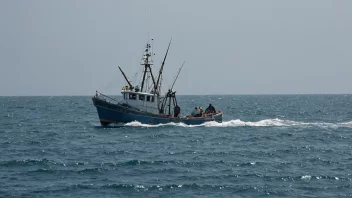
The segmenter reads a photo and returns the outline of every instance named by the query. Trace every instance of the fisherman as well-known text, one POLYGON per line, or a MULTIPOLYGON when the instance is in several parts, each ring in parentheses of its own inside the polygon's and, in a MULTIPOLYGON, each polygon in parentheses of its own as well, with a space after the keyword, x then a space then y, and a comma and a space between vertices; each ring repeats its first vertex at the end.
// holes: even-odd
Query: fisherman
POLYGON ((211 113, 215 113, 216 112, 214 106, 211 105, 213 104, 209 104, 209 105, 205 112, 206 114, 211 113))
POLYGON ((180 113, 181 109, 177 104, 174 108, 174 117, 178 117, 180 113))
POLYGON ((200 112, 199 117, 202 117, 203 115, 203 111, 202 107, 199 107, 200 112))
POLYGON ((140 90, 139 86, 137 85, 135 88, 135 92, 139 92, 140 90))
POLYGON ((192 112, 191 114, 192 116, 196 116, 198 113, 198 108, 196 106, 195 108, 192 112))

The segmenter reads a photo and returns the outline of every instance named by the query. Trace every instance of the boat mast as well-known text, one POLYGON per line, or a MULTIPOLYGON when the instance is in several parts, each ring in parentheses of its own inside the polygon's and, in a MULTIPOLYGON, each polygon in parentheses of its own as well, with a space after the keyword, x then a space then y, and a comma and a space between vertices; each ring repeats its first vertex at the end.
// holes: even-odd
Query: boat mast
POLYGON ((161 84, 160 80, 162 75, 163 70, 165 63, 168 53, 172 40, 173 39, 171 39, 168 46, 166 53, 164 58, 160 69, 159 72, 158 78, 156 83, 154 87, 154 92, 157 92, 158 96, 160 94, 159 92, 160 92, 161 84), (158 85, 159 87, 159 91, 158 90, 158 85), (159 82, 160 82, 160 86, 159 86, 159 82))
POLYGON ((143 56, 141 65, 144 65, 144 70, 142 83, 141 88, 141 92, 143 92, 143 90, 145 82, 145 78, 147 74, 147 72, 150 72, 154 86, 155 88, 155 80, 152 72, 151 65, 153 65, 153 63, 151 59, 152 57, 151 46, 148 41, 146 47, 145 52, 143 56))

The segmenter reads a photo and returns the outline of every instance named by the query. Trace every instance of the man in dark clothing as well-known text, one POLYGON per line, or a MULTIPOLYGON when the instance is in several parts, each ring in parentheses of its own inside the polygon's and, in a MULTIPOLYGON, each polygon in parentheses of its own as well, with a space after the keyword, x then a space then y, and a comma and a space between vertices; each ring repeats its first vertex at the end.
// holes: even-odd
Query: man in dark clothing
POLYGON ((180 110, 181 110, 179 106, 177 104, 174 108, 174 117, 178 117, 179 113, 180 115, 180 110))
POLYGON ((198 109, 196 106, 195 108, 192 112, 191 115, 195 117, 197 116, 195 115, 197 115, 199 110, 198 109))
POLYGON ((206 109, 206 113, 215 113, 216 112, 214 106, 211 105, 213 104, 209 104, 208 108, 206 109))

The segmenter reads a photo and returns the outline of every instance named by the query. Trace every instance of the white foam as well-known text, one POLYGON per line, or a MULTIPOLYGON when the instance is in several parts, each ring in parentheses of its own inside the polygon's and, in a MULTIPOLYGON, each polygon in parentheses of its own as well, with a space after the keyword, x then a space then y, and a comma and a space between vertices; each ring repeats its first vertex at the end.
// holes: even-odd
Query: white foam
POLYGON ((172 122, 164 124, 151 125, 149 124, 143 124, 137 121, 132 121, 134 122, 126 123, 125 126, 143 127, 155 127, 168 126, 172 126, 189 127, 193 127, 197 125, 187 125, 183 123, 174 123, 172 122))
POLYGON ((352 121, 348 122, 338 123, 342 126, 347 127, 352 127, 352 121))
POLYGON ((190 128, 191 127, 242 127, 246 126, 253 127, 279 127, 302 126, 313 126, 325 128, 352 127, 352 122, 337 123, 315 122, 307 123, 309 122, 299 122, 288 120, 282 120, 277 118, 275 119, 266 119, 254 122, 247 122, 237 119, 235 120, 225 121, 221 123, 214 121, 206 122, 202 124, 198 125, 187 125, 183 123, 179 123, 169 122, 171 123, 153 125, 147 124, 143 124, 139 122, 135 121, 125 124, 125 126, 144 127, 156 127, 169 126, 186 127, 190 128))
POLYGON ((301 176, 302 181, 303 180, 306 180, 307 181, 311 179, 311 176, 309 175, 303 175, 305 176, 301 176))
POLYGON ((275 119, 268 119, 262 120, 255 122, 248 122, 242 121, 238 119, 236 120, 232 120, 220 123, 214 121, 210 122, 207 122, 201 125, 208 127, 215 127, 213 126, 220 127, 227 127, 246 126, 252 126, 256 127, 271 126, 290 126, 299 125, 303 125, 306 123, 295 122, 293 121, 281 120, 277 118, 275 119))

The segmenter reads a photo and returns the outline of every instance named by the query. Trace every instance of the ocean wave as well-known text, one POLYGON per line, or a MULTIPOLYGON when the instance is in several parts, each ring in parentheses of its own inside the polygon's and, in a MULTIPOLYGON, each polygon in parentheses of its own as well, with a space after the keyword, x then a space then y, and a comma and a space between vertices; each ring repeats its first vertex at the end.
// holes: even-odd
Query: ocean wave
MULTIPOLYGON (((130 195, 131 191, 136 192, 160 192, 164 191, 170 193, 170 191, 177 191, 175 190, 188 191, 199 190, 212 192, 223 191, 228 191, 241 193, 258 192, 269 194, 283 195, 288 192, 284 190, 278 190, 261 185, 255 185, 243 184, 239 185, 223 184, 214 184, 188 183, 177 183, 165 184, 161 185, 155 184, 147 185, 149 184, 139 184, 117 183, 103 184, 105 185, 90 183, 92 184, 73 184, 65 186, 58 187, 54 186, 49 186, 42 188, 37 189, 32 192, 35 193, 45 193, 66 192, 79 189, 90 190, 95 190, 93 191, 108 189, 118 190, 120 194, 121 193, 129 193, 125 195, 130 195)), ((351 188, 351 184, 342 184, 344 185, 326 186, 308 187, 304 186, 303 188, 308 188, 316 190, 324 190, 329 189, 333 190, 340 189, 347 189, 351 188)))
POLYGON ((134 184, 114 183, 102 185, 90 184, 75 184, 66 186, 58 187, 53 187, 51 186, 38 189, 35 190, 34 193, 50 193, 62 191, 70 191, 76 189, 96 190, 103 189, 126 190, 129 192, 132 190, 136 192, 157 191, 167 191, 179 189, 180 190, 212 190, 210 191, 217 190, 229 190, 237 192, 243 192, 262 191, 259 189, 265 189, 262 187, 257 187, 249 185, 214 185, 204 184, 190 183, 168 184, 161 185, 153 184, 155 185, 134 184))
POLYGON ((171 123, 153 125, 147 124, 143 124, 137 121, 135 121, 125 124, 125 126, 140 127, 159 127, 172 126, 192 128, 193 127, 289 127, 293 126, 304 127, 310 127, 333 128, 338 128, 343 127, 352 128, 352 121, 348 122, 337 123, 319 122, 302 122, 287 120, 282 120, 277 118, 275 119, 266 119, 254 122, 247 121, 243 121, 239 119, 227 121, 221 123, 213 121, 208 122, 198 125, 188 125, 183 123, 179 123, 169 122, 171 123))
POLYGON ((166 164, 170 165, 171 164, 185 166, 189 167, 196 166, 198 167, 205 166, 210 163, 223 163, 223 161, 214 161, 206 162, 192 161, 174 160, 154 160, 156 161, 150 160, 131 160, 123 162, 122 162, 112 165, 124 166, 129 165, 127 166, 144 165, 162 165, 166 164))
POLYGON ((340 180, 344 182, 348 182, 352 181, 352 179, 348 177, 341 177, 325 175, 315 175, 317 176, 309 175, 304 175, 300 176, 296 175, 269 175, 254 173, 250 173, 252 174, 230 174, 208 175, 202 175, 180 176, 179 179, 187 181, 191 181, 195 182, 197 181, 218 180, 227 180, 230 178, 252 179, 258 180, 257 179, 259 178, 265 181, 302 181, 321 180, 325 180, 336 181, 340 180))
POLYGON ((40 165, 61 164, 59 163, 45 158, 43 159, 30 159, 18 160, 0 161, 0 166, 8 166, 6 167, 14 166, 18 166, 35 165, 40 165))

